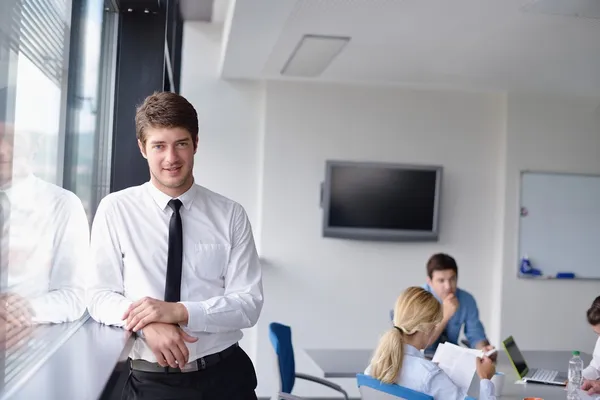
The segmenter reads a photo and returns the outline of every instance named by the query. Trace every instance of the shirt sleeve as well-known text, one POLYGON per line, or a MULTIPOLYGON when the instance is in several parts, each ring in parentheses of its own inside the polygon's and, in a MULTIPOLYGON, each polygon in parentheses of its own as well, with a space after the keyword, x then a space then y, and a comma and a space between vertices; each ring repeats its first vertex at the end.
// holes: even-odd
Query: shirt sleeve
POLYGON ((33 321, 37 323, 59 323, 73 321, 78 319, 85 313, 85 276, 88 262, 89 238, 89 224, 81 201, 74 194, 67 192, 60 208, 55 211, 54 223, 57 227, 54 237, 54 244, 48 288, 47 292, 30 300, 30 304, 34 314, 33 321))
POLYGON ((487 379, 482 379, 480 382, 480 387, 479 400, 496 400, 495 391, 495 387, 492 381, 487 379))
POLYGON ((465 330, 465 335, 470 344, 470 346, 474 348, 476 344, 482 341, 487 340, 485 332, 483 325, 480 320, 479 315, 478 308, 475 300, 469 293, 463 300, 466 311, 465 330))
POLYGON ((92 226, 90 244, 90 254, 91 264, 88 278, 86 295, 88 310, 92 318, 100 323, 121 327, 125 324, 121 317, 133 302, 124 296, 123 275, 123 262, 121 248, 115 226, 115 221, 110 209, 109 198, 104 198, 97 209, 92 226))
POLYGON ((233 209, 232 224, 232 248, 230 258, 225 272, 224 295, 197 302, 191 301, 182 301, 188 312, 187 328, 192 331, 217 333, 237 330, 251 327, 256 324, 262 308, 263 301, 262 277, 260 264, 249 220, 241 205, 237 204, 233 209))
POLYGON ((583 378, 590 380, 596 380, 600 379, 600 338, 598 338, 595 347, 592 360, 588 366, 588 367, 584 369, 583 374, 583 378))

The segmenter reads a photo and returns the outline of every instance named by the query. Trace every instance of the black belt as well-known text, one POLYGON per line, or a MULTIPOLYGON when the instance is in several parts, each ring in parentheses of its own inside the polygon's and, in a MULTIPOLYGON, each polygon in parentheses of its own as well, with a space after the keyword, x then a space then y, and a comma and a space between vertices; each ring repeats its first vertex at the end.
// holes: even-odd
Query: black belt
POLYGON ((235 344, 218 353, 211 354, 190 362, 183 369, 168 367, 163 367, 156 363, 140 359, 134 360, 130 359, 130 368, 133 370, 145 372, 164 373, 182 373, 193 372, 201 370, 204 370, 217 364, 222 360, 230 356, 236 351, 238 345, 236 342, 235 344))

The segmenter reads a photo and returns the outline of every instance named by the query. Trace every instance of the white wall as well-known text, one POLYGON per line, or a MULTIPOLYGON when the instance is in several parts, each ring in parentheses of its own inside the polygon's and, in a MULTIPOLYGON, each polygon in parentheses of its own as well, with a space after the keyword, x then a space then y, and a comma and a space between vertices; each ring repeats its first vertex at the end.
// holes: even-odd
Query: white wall
MULTIPOLYGON (((219 79, 218 67, 221 55, 221 26, 199 22, 186 22, 184 26, 182 55, 181 92, 195 107, 199 115, 199 147, 195 160, 194 175, 197 182, 238 202, 243 205, 256 232, 260 225, 259 211, 260 163, 259 158, 262 146, 262 123, 264 91, 262 85, 256 83, 226 82, 219 79)), ((256 350, 256 329, 246 330, 241 346, 255 359, 256 350)))
MULTIPOLYGON (((373 348, 380 334, 389 327, 388 311, 401 291, 408 286, 424 284, 426 259, 434 252, 449 251, 459 262, 461 287, 471 291, 478 300, 484 323, 489 324, 492 315, 491 302, 487 287, 478 282, 491 282, 495 263, 492 256, 501 237, 496 221, 501 198, 498 192, 498 138, 503 136, 504 97, 500 95, 409 91, 395 89, 290 83, 268 83, 267 88, 265 124, 262 242, 262 254, 268 263, 265 269, 265 304, 259 328, 258 355, 268 352, 267 322, 279 321, 293 326, 294 344, 300 348, 373 348), (439 243, 373 243, 321 238, 321 214, 319 206, 319 185, 323 178, 325 159, 360 160, 436 164, 444 165, 441 216, 441 235, 439 243)), ((258 357, 259 370, 269 371, 268 358, 258 357)))
POLYGON ((504 225, 502 311, 502 336, 514 335, 520 346, 529 349, 557 349, 591 351, 596 338, 586 322, 585 313, 594 298, 600 294, 600 281, 531 281, 516 278, 518 259, 519 171, 528 169, 533 170, 600 174, 600 99, 548 97, 523 95, 509 95, 508 100, 505 211, 504 225))
MULTIPOLYGON (((302 347, 371 348, 388 325, 388 311, 402 288, 423 283, 425 261, 432 252, 446 251, 456 256, 460 269, 459 285, 476 295, 484 324, 493 343, 512 333, 523 348, 576 348, 592 351, 593 335, 585 323, 585 310, 600 291, 600 282, 534 281, 516 280, 518 201, 518 178, 520 169, 535 169, 600 173, 600 118, 596 109, 600 100, 594 99, 420 91, 391 88, 277 82, 266 84, 221 81, 217 76, 221 49, 220 27, 201 23, 185 23, 181 92, 197 107, 201 120, 200 147, 196 162, 195 176, 199 182, 240 202, 249 213, 264 262, 265 307, 257 328, 247 332, 242 345, 250 352, 259 373, 259 395, 273 394, 275 378, 266 326, 275 320, 292 325, 299 371, 320 373, 302 351, 302 347), (441 219, 441 235, 439 243, 367 243, 322 238, 320 233, 319 184, 324 176, 324 160, 337 159, 444 164, 445 170, 441 219), (537 301, 542 307, 525 307, 526 301, 537 301)), ((299 383, 297 393, 326 395, 332 393, 299 383)), ((338 381, 353 393, 357 393, 352 380, 338 381)))
POLYGON ((200 124, 199 147, 195 163, 194 174, 197 182, 241 203, 245 208, 253 225, 257 225, 259 209, 258 199, 259 167, 259 151, 262 147, 261 138, 264 90, 262 84, 249 82, 228 82, 219 79, 218 65, 220 61, 222 26, 199 22, 189 22, 184 24, 182 57, 181 92, 197 109, 200 124))

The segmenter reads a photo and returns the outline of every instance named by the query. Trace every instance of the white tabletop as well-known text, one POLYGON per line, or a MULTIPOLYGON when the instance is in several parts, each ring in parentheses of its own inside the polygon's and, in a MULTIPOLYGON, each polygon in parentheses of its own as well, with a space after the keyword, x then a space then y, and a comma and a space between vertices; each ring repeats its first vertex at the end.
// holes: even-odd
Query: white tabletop
MULTIPOLYGON (((325 378, 354 378, 357 373, 362 373, 368 365, 373 353, 373 349, 307 349, 306 352, 309 356, 322 371, 325 378)), ((565 388, 531 383, 527 384, 517 383, 518 377, 505 354, 501 351, 498 356, 497 371, 505 373, 506 377, 502 395, 499 399, 522 399, 526 397, 539 397, 545 400, 564 400, 566 396, 565 388)), ((553 369, 566 372, 571 355, 570 351, 522 351, 530 369, 535 368, 553 369)), ((586 366, 591 361, 591 355, 582 352, 581 356, 586 366)), ((471 388, 475 388, 479 385, 475 381, 471 388)))
MULTIPOLYGON (((537 397, 546 400, 562 400, 566 399, 566 392, 565 387, 547 385, 531 383, 522 383, 505 353, 500 351, 497 364, 497 371, 505 373, 506 377, 501 399, 522 399, 526 397, 537 397)), ((569 360, 571 357, 571 351, 523 351, 524 357, 530 369, 539 368, 562 371, 566 375, 569 360)), ((591 355, 582 352, 581 356, 586 366, 591 360, 591 355)))

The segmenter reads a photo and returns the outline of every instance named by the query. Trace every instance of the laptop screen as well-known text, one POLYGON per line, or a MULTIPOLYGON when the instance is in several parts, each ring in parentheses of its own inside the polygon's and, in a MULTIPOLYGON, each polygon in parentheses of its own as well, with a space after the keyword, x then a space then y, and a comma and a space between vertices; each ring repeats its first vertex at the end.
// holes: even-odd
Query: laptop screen
POLYGON ((522 378, 526 375, 528 371, 528 367, 520 350, 519 349, 512 336, 509 336, 503 343, 506 351, 514 366, 521 378, 522 378))

